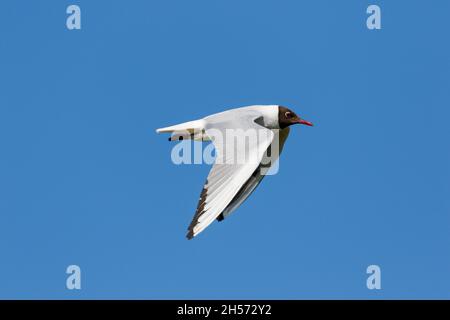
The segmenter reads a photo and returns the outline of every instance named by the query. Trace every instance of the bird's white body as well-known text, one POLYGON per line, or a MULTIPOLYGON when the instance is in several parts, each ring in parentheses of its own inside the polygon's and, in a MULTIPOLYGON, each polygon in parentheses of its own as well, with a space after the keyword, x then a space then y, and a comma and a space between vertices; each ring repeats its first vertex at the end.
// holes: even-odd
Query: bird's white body
POLYGON ((280 130, 279 119, 279 105, 256 105, 229 110, 208 116, 202 119, 191 121, 168 127, 157 129, 158 133, 168 132, 172 134, 171 140, 193 139, 198 140, 212 140, 218 155, 223 154, 225 150, 233 149, 240 154, 244 150, 236 149, 236 145, 231 145, 232 139, 223 139, 222 133, 227 130, 245 130, 254 129, 263 133, 257 140, 249 142, 248 151, 256 161, 250 161, 239 163, 220 162, 217 158, 209 174, 200 197, 196 213, 189 228, 188 239, 192 238, 202 231, 216 219, 221 220, 225 218, 243 202, 252 192, 261 181, 264 176, 262 172, 264 159, 267 159, 267 149, 273 149, 275 141, 277 148, 276 161, 287 137, 289 133, 289 127, 280 130), (221 140, 217 137, 222 135, 221 140))
POLYGON ((186 131, 190 132, 197 131, 206 130, 207 127, 212 127, 215 125, 221 125, 226 122, 233 121, 242 117, 246 118, 253 114, 257 117, 262 116, 264 120, 264 127, 271 129, 279 129, 278 118, 278 105, 252 105, 254 106, 249 106, 232 109, 211 115, 201 119, 187 122, 163 128, 156 129, 156 133, 171 133, 175 136, 180 132, 186 133, 186 131))

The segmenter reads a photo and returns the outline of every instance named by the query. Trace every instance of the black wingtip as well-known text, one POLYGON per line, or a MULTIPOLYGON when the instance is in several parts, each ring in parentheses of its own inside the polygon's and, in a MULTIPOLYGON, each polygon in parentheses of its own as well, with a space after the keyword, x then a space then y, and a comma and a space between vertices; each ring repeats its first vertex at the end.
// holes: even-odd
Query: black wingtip
POLYGON ((171 137, 168 138, 168 141, 178 141, 176 140, 183 141, 184 139, 184 137, 183 136, 179 136, 178 139, 171 137))
POLYGON ((187 239, 189 240, 193 239, 194 236, 193 231, 189 231, 186 236, 187 239))

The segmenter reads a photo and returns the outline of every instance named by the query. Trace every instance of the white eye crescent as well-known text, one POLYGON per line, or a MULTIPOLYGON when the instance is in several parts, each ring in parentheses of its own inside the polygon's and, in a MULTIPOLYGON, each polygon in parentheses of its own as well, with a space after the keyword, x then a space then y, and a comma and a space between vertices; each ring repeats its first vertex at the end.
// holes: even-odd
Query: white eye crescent
POLYGON ((287 111, 286 113, 285 111, 285 117, 288 118, 291 116, 291 112, 287 111))

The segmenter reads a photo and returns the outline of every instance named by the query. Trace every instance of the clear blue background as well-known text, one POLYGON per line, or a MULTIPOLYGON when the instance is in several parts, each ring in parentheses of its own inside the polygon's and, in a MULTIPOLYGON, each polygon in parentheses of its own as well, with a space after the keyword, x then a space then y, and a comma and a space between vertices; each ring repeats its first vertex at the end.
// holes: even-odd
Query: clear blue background
POLYGON ((450 298, 450 82, 449 1, 240 1, 236 0, 108 1, 10 1, 1 1, 0 16, 0 298, 426 298, 450 298), (176 166, 170 161, 171 143, 154 131, 159 127, 199 118, 225 109, 252 104, 281 104, 291 107, 316 127, 294 127, 282 156, 279 175, 266 178, 258 189, 230 219, 212 225, 196 239, 189 241, 184 237, 209 168, 206 164, 176 166), (382 8, 382 30, 372 32, 366 28, 366 7, 374 2, 382 8), (82 291, 70 291, 65 288, 67 265, 76 264, 82 268, 82 291), (79 4, 82 11, 82 31, 66 30, 67 5, 79 4), (375 263, 382 269, 382 291, 366 289, 366 268, 375 263))

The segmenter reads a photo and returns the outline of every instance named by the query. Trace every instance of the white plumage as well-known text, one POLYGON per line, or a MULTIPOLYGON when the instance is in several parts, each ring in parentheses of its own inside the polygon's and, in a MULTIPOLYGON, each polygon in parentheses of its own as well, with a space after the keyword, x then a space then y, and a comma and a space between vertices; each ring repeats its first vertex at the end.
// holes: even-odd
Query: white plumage
POLYGON ((279 142, 279 151, 272 160, 276 160, 289 134, 289 125, 296 122, 288 123, 286 127, 280 128, 280 112, 292 113, 300 121, 298 117, 289 109, 276 105, 259 105, 233 109, 208 116, 202 119, 191 121, 168 127, 157 129, 157 133, 172 133, 170 140, 190 139, 206 141, 211 140, 215 147, 217 156, 214 164, 208 176, 199 200, 197 210, 189 227, 187 236, 189 239, 199 234, 216 219, 221 220, 228 216, 234 210, 247 198, 261 181, 264 176, 261 171, 262 167, 268 163, 266 153, 274 141, 279 142), (257 139, 249 139, 244 151, 240 149, 233 139, 227 138, 227 133, 230 129, 236 132, 248 132, 254 130, 259 133, 257 139), (242 155, 243 151, 249 153, 250 159, 246 161, 230 161, 229 151, 234 155, 242 155))

